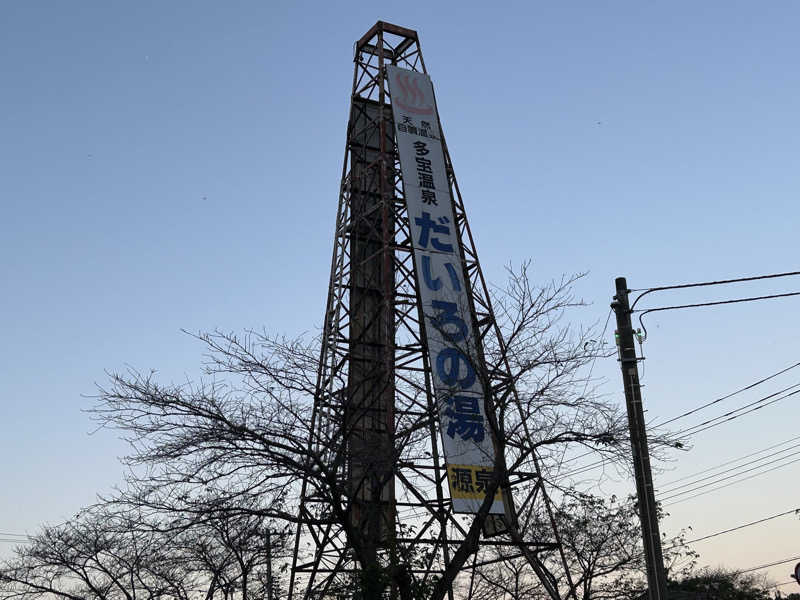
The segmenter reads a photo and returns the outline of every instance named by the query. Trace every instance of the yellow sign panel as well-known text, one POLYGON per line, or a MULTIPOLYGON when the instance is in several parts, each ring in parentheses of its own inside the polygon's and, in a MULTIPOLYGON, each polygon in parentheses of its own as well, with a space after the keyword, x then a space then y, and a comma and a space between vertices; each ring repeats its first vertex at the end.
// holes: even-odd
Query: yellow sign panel
MULTIPOLYGON (((451 464, 447 466, 448 478, 451 496, 454 499, 460 499, 483 500, 485 496, 495 471, 490 467, 470 465, 453 465, 451 464)), ((494 496, 495 500, 503 500, 499 486, 494 496)))

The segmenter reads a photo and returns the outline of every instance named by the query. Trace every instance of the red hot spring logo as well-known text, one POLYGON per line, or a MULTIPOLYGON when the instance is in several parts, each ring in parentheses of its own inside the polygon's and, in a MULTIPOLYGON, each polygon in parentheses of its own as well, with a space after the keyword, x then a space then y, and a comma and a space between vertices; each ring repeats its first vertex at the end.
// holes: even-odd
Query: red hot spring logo
POLYGON ((418 78, 409 76, 409 74, 399 74, 397 78, 401 94, 399 98, 393 98, 393 102, 397 104, 402 109, 411 113, 422 115, 432 115, 434 111, 432 104, 426 103, 425 94, 420 90, 418 78))

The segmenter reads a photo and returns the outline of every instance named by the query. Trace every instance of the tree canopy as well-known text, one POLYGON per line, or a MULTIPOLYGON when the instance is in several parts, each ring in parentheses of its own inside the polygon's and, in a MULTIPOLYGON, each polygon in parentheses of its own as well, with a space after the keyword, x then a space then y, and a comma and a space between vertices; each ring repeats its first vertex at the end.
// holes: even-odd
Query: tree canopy
POLYGON ((770 600, 772 596, 763 580, 754 574, 743 574, 736 571, 719 568, 714 569, 708 568, 687 576, 677 581, 670 581, 668 588, 668 592, 673 600, 770 600))

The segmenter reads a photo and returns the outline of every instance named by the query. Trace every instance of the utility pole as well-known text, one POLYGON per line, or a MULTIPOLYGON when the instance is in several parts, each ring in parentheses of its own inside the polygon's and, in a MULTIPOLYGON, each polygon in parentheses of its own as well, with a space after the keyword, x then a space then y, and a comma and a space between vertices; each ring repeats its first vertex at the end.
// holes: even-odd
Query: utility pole
POLYGON ((268 600, 273 600, 273 586, 272 563, 272 553, 271 530, 267 529, 266 535, 267 549, 267 594, 268 600))
POLYGON ((611 307, 616 313, 620 363, 622 372, 626 401, 635 479, 647 570, 649 600, 667 600, 666 589, 666 580, 652 477, 643 410, 633 327, 631 321, 631 311, 628 297, 629 291, 625 277, 615 279, 616 292, 611 307))

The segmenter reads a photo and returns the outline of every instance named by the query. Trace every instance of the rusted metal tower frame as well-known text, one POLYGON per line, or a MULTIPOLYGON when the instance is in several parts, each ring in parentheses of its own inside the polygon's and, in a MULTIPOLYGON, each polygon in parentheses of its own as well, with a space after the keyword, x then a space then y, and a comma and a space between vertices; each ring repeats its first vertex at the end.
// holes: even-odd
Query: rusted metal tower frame
MULTIPOLYGON (((312 427, 312 446, 342 473, 338 483, 350 502, 335 508, 363 533, 367 546, 386 563, 410 565, 408 572, 424 581, 450 564, 451 545, 460 543, 467 529, 453 514, 446 494, 447 474, 439 446, 438 420, 415 275, 411 240, 384 66, 390 64, 427 74, 416 31, 379 21, 355 45, 353 86, 312 427), (419 442, 420 433, 425 439, 426 455, 403 456, 403 449, 419 442), (432 552, 410 564, 409 548, 425 545, 432 552), (415 522, 419 529, 397 531, 395 523, 415 522)), ((305 599, 334 594, 337 574, 359 572, 339 520, 321 518, 332 509, 307 480, 302 485, 300 513, 288 598, 299 597, 298 585, 305 599), (313 555, 303 561, 301 544, 310 537, 313 555)), ((503 346, 445 141, 442 139, 465 275, 470 288, 479 340, 495 335, 498 346, 503 346)), ((487 373, 494 399, 517 394, 504 358, 497 364, 487 364, 487 373)), ((547 575, 533 549, 562 549, 557 542, 529 543, 520 549, 541 579, 547 575)), ((542 496, 552 524, 552 512, 543 486, 539 482, 520 508, 542 496)), ((520 546, 505 540, 484 540, 485 545, 520 546)), ((541 481, 538 463, 534 456, 532 476, 541 481)))

